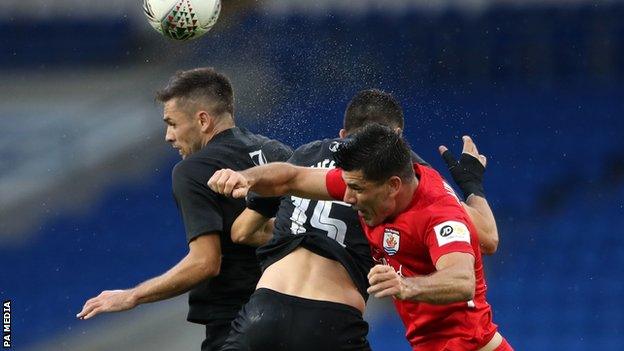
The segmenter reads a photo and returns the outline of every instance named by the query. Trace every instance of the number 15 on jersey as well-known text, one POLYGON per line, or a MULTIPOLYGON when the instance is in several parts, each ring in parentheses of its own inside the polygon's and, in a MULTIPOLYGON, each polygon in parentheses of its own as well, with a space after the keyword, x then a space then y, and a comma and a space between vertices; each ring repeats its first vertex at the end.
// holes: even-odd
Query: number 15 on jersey
POLYGON ((291 200, 294 206, 293 212, 291 216, 291 231, 294 235, 306 233, 308 226, 327 232, 327 236, 344 246, 344 242, 347 230, 347 224, 343 221, 329 216, 333 205, 351 207, 347 203, 336 201, 317 201, 291 196, 291 200), (306 215, 311 203, 314 206, 311 216, 306 215))

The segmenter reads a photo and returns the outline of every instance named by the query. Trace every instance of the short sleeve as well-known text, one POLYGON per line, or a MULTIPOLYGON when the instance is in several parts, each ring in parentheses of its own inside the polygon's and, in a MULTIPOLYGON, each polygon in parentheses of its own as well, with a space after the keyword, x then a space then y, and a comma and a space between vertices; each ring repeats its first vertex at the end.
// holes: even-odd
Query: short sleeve
POLYGON ((262 197, 255 193, 249 192, 246 198, 246 207, 259 213, 263 216, 269 218, 275 217, 278 211, 282 197, 262 197))
POLYGON ((346 190, 346 185, 342 177, 342 170, 338 168, 335 168, 326 173, 326 187, 329 194, 334 199, 342 201, 344 197, 346 190))
MULTIPOLYGON (((246 207, 259 213, 265 217, 270 218, 275 216, 279 208, 282 197, 262 197, 255 193, 251 192, 246 196, 246 207)), ((266 157, 267 162, 287 162, 292 156, 293 152, 291 148, 275 140, 271 140, 263 145, 262 152, 266 157)))
MULTIPOLYGON (((187 240, 188 243, 197 237, 205 234, 214 232, 219 233, 223 231, 223 215, 221 206, 219 204, 218 195, 211 190, 200 181, 192 176, 202 174, 206 174, 204 168, 203 173, 199 170, 194 171, 194 163, 182 161, 174 168, 172 176, 174 198, 183 219, 187 240)), ((206 180, 214 173, 214 169, 208 176, 206 180)))
POLYGON ((454 252, 460 252, 467 253, 476 256, 471 242, 472 238, 470 230, 471 226, 466 221, 464 216, 458 214, 457 216, 449 215, 442 215, 433 217, 425 233, 425 242, 428 248, 433 263, 435 264, 440 257, 446 254, 454 252))

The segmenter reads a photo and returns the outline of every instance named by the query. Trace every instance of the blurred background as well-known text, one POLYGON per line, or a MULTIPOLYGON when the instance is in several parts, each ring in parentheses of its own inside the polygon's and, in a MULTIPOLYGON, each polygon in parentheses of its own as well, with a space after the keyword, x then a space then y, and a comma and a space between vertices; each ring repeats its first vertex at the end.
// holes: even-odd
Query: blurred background
MULTIPOLYGON (((87 322, 74 319, 85 300, 106 289, 127 288, 165 271, 186 253, 185 235, 171 192, 171 170, 179 156, 165 144, 161 107, 152 101, 154 94, 176 70, 209 65, 230 75, 236 91, 237 124, 295 146, 313 140, 337 135, 348 100, 359 90, 374 87, 393 92, 406 108, 406 134, 415 151, 448 176, 436 148, 443 143, 459 154, 462 134, 472 135, 482 153, 489 157, 485 189, 498 221, 501 242, 497 254, 485 259, 489 300, 501 332, 517 350, 621 350, 624 346, 624 82, 624 1, 424 0, 353 1, 303 0, 224 1, 221 16, 213 30, 197 41, 179 43, 164 39, 149 26, 136 0, 1 0, 0 5, 0 244, 0 298, 12 300, 12 341, 14 350, 198 350, 204 329, 185 321, 186 297, 143 306, 127 313, 103 315, 87 322)), ((387 301, 370 298, 367 316, 371 326, 370 341, 375 350, 408 350, 403 327, 387 301)))

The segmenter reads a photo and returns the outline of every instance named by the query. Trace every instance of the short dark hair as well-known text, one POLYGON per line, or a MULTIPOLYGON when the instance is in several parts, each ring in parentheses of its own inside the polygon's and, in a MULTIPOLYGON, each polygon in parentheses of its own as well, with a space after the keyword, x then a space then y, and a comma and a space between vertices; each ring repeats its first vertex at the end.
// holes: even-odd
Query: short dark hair
POLYGON ((378 123, 394 129, 399 128, 403 129, 404 123, 404 118, 403 111, 399 103, 391 94, 378 89, 369 89, 358 92, 349 103, 344 115, 344 128, 349 134, 370 123, 378 123))
POLYGON ((189 70, 181 71, 176 72, 170 79, 167 85, 156 93, 156 100, 163 103, 175 98, 180 98, 188 102, 203 103, 209 106, 210 112, 216 116, 220 116, 227 112, 233 116, 234 110, 234 103, 233 90, 230 81, 225 75, 218 72, 213 67, 203 67, 189 70))
POLYGON ((407 180, 414 176, 413 165, 411 159, 410 148, 407 142, 391 128, 373 122, 363 127, 341 143, 333 155, 337 167, 341 168, 346 171, 354 171, 361 170, 366 181, 383 182, 393 176, 398 176, 403 180, 407 180))

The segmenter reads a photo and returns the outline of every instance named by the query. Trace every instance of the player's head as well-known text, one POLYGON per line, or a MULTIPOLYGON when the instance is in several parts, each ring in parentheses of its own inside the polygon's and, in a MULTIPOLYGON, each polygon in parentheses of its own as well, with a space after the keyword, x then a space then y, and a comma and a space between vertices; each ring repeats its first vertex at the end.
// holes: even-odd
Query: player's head
POLYGON ((403 129, 404 123, 404 117, 402 109, 398 101, 389 93, 376 89, 367 89, 357 93, 348 104, 344 117, 343 128, 340 132, 340 137, 343 138, 370 123, 378 123, 399 132, 403 129))
POLYGON ((377 225, 397 212, 397 204, 401 191, 405 189, 403 185, 412 184, 415 180, 409 147, 403 138, 392 129, 375 123, 365 126, 345 140, 334 154, 336 166, 343 169, 343 177, 347 186, 344 201, 352 205, 363 218, 368 225, 377 225))
POLYGON ((176 72, 170 79, 166 87, 156 92, 156 100, 164 103, 164 120, 167 125, 165 138, 174 148, 178 149, 180 154, 184 158, 201 149, 218 131, 234 126, 233 116, 234 112, 233 90, 229 78, 211 68, 206 67, 176 72))

